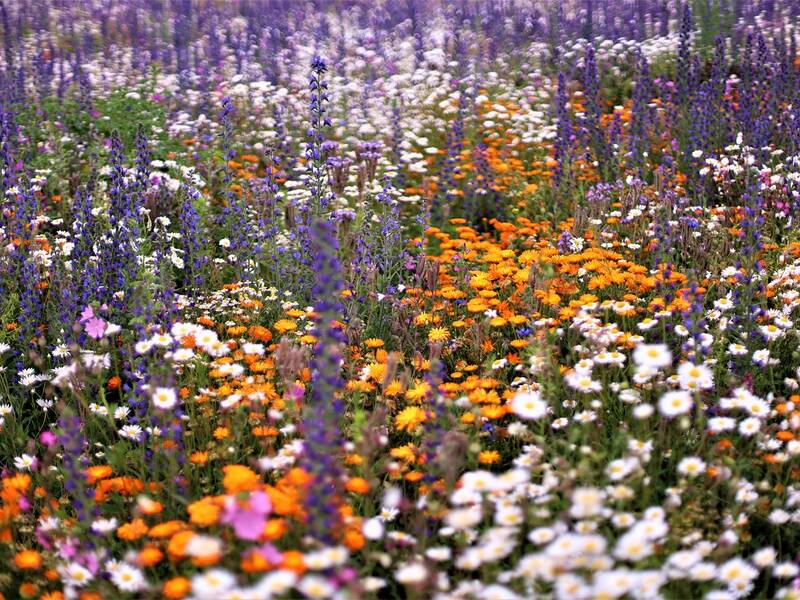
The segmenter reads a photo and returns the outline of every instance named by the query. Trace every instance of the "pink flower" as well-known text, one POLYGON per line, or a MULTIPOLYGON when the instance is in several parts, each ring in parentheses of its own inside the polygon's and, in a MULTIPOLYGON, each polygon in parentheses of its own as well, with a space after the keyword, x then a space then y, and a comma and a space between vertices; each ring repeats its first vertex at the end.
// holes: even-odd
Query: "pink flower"
POLYGON ((85 323, 85 327, 86 331, 92 338, 96 340, 102 338, 106 330, 107 324, 104 320, 96 317, 93 317, 85 323))
POLYGON ((94 312, 91 306, 86 306, 82 312, 80 318, 80 322, 83 323, 95 317, 94 312))
POLYGON ((61 557, 64 558, 70 559, 76 556, 78 551, 79 545, 78 541, 75 538, 69 537, 63 540, 56 541, 56 547, 61 557))
POLYGON ((263 532, 267 516, 271 511, 271 502, 268 495, 260 490, 249 494, 246 500, 240 501, 234 495, 226 498, 224 510, 221 521, 233 527, 238 538, 245 540, 257 540, 263 532))
POLYGON ((275 565, 280 564, 282 560, 282 553, 270 543, 266 542, 262 545, 252 549, 252 552, 260 555, 265 560, 271 564, 275 565))

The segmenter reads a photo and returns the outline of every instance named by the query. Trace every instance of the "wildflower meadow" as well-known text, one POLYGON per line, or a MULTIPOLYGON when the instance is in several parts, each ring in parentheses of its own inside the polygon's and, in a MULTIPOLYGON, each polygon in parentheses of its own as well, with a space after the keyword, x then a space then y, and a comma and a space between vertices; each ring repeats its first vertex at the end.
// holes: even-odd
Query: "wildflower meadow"
POLYGON ((0 599, 87 600, 403 599, 422 600, 800 599, 800 226, 800 0, 0 0, 0 599))

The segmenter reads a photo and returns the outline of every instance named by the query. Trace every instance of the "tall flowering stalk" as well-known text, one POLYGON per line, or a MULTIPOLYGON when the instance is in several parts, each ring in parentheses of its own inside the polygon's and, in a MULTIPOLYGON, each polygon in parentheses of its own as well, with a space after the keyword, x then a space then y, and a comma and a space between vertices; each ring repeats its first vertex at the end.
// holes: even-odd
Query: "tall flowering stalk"
POLYGON ((648 146, 648 131, 653 127, 653 112, 649 105, 653 95, 648 62, 643 54, 639 51, 637 65, 637 74, 632 96, 632 104, 628 154, 630 166, 637 171, 637 175, 643 177, 646 164, 646 154, 648 146))
POLYGON ((92 197, 89 189, 77 190, 73 204, 73 211, 72 238, 74 245, 71 257, 73 265, 80 265, 79 275, 80 281, 80 302, 84 307, 97 300, 96 294, 100 283, 100 275, 98 263, 94 248, 97 230, 96 223, 96 218, 92 211, 93 207, 92 197))
POLYGON ((209 258, 203 252, 201 241, 204 235, 202 228, 200 216, 193 203, 200 198, 200 192, 192 186, 184 185, 182 195, 183 199, 179 215, 180 237, 183 252, 182 261, 184 266, 183 271, 185 275, 184 283, 188 288, 201 289, 205 280, 205 269, 209 258))
POLYGON ((711 75, 709 83, 709 105, 708 110, 711 121, 711 143, 706 150, 713 151, 716 146, 724 146, 731 134, 728 128, 728 119, 724 118, 725 110, 724 99, 726 88, 726 79, 728 66, 725 52, 725 40, 719 35, 715 39, 715 51, 711 69, 711 75))
POLYGON ((126 293, 137 278, 138 274, 139 233, 141 229, 140 216, 136 200, 136 194, 133 195, 124 164, 125 160, 122 142, 118 133, 114 132, 111 138, 111 171, 108 196, 110 201, 109 212, 110 233, 104 241, 104 254, 101 262, 102 278, 105 284, 105 296, 103 300, 107 302, 114 300, 119 308, 122 304, 116 292, 126 293))
POLYGON ((586 48, 585 61, 583 77, 583 84, 585 99, 585 127, 588 144, 594 154, 594 158, 598 163, 598 168, 602 173, 607 157, 607 152, 604 133, 601 127, 601 105, 598 72, 594 46, 589 43, 586 48))
POLYGON ((304 267, 303 274, 296 283, 301 293, 308 293, 311 277, 307 271, 312 270, 313 255, 308 251, 314 244, 312 226, 315 220, 326 211, 332 198, 332 192, 328 193, 329 187, 328 165, 327 159, 331 151, 336 147, 335 143, 325 141, 325 130, 331 126, 330 118, 326 116, 328 103, 330 98, 327 92, 327 82, 322 78, 328 67, 320 56, 314 56, 311 63, 311 72, 309 76, 309 96, 310 126, 308 130, 305 152, 305 182, 311 197, 302 205, 293 204, 288 208, 292 213, 299 207, 297 223, 287 223, 292 230, 290 236, 295 245, 293 258, 304 267))
POLYGON ((570 164, 573 139, 573 129, 570 117, 568 104, 569 100, 566 87, 566 78, 564 73, 560 71, 557 78, 556 108, 557 132, 555 143, 555 159, 557 164, 555 168, 554 179, 556 186, 560 188, 570 164))
POLYGON ((25 347, 30 344, 43 315, 43 302, 41 290, 39 269, 31 256, 26 253, 21 256, 19 299, 20 320, 19 327, 19 338, 21 346, 25 347))
POLYGON ((431 208, 433 218, 438 222, 449 217, 451 213, 457 204, 457 200, 460 194, 457 179, 460 174, 459 160, 464 146, 464 115, 466 108, 466 96, 464 92, 464 86, 462 82, 458 82, 458 100, 456 114, 446 134, 445 144, 448 152, 442 156, 441 160, 438 193, 434 196, 431 208))
POLYGON ((764 204, 763 197, 755 185, 751 184, 742 196, 743 217, 739 225, 741 232, 738 242, 736 267, 737 271, 735 276, 738 284, 733 293, 733 300, 739 314, 735 315, 734 322, 748 333, 755 329, 758 319, 764 315, 765 309, 760 304, 763 300, 764 284, 758 281, 757 272, 763 268, 763 263, 759 256, 763 250, 764 204))
POLYGON ((312 387, 310 398, 304 410, 303 427, 305 434, 305 465, 312 478, 308 502, 310 531, 319 540, 329 540, 339 520, 337 499, 341 484, 341 469, 336 457, 341 445, 340 421, 344 407, 339 393, 344 386, 341 370, 342 355, 340 349, 345 341, 343 333, 334 323, 341 313, 341 306, 338 299, 343 289, 342 268, 338 256, 338 241, 335 226, 331 221, 319 219, 313 223, 311 240, 316 278, 312 291, 314 302, 316 343, 311 361, 312 387))
POLYGON ((50 270, 52 287, 50 294, 55 296, 56 302, 56 318, 49 321, 50 329, 55 338, 68 345, 77 341, 83 341, 77 339, 73 326, 79 311, 79 301, 76 286, 76 279, 68 267, 69 263, 66 257, 60 253, 55 258, 50 270))
POLYGON ((232 147, 233 129, 231 118, 234 108, 230 98, 225 96, 222 100, 222 106, 220 114, 220 122, 222 126, 223 172, 223 183, 225 190, 226 201, 222 212, 221 219, 230 230, 230 253, 236 257, 236 273, 240 280, 253 274, 252 266, 254 254, 253 234, 243 201, 231 188, 233 175, 227 163, 235 157, 235 152, 232 147))
POLYGON ((683 5, 681 25, 679 36, 679 45, 678 58, 676 70, 677 104, 683 105, 689 100, 690 88, 691 46, 692 29, 693 25, 691 7, 687 1, 683 5))
POLYGON ((327 104, 330 100, 327 90, 327 82, 322 78, 328 67, 325 62, 320 56, 313 56, 309 81, 311 124, 307 134, 307 140, 305 153, 307 178, 312 198, 311 215, 320 215, 329 203, 330 199, 325 193, 326 164, 323 155, 324 129, 331 126, 330 118, 326 116, 327 104))
POLYGON ((83 432, 83 424, 78 416, 65 412, 58 421, 59 430, 57 436, 57 440, 62 449, 63 454, 64 488, 71 501, 71 505, 79 522, 87 528, 94 517, 94 490, 86 485, 86 468, 90 465, 86 452, 88 443, 83 432))

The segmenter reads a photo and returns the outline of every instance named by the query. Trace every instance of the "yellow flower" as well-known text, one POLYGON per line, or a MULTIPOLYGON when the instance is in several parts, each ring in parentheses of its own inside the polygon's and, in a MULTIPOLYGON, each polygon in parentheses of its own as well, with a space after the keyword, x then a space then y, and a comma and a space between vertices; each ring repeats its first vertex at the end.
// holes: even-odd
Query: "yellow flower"
POLYGON ((276 322, 273 326, 276 331, 281 334, 297 329, 297 325, 295 321, 288 319, 281 319, 276 322))
POLYGON ((397 396, 402 393, 403 389, 403 385, 398 379, 394 379, 387 385, 383 393, 384 396, 389 397, 393 397, 397 396))
POLYGON ((427 382, 422 381, 422 382, 417 383, 414 387, 407 391, 405 396, 407 400, 414 402, 420 402, 426 398, 430 391, 431 387, 427 382))
POLYGON ((431 315, 423 312, 416 316, 414 320, 414 324, 418 326, 423 326, 431 323, 433 319, 431 315))
POLYGON ((488 307, 487 303, 481 298, 472 298, 467 304, 467 310, 472 313, 477 313, 484 312, 488 307))
POLYGON ((395 417, 395 425, 398 430, 412 432, 418 428, 420 424, 426 421, 426 414, 424 410, 418 407, 413 406, 406 408, 395 417))
POLYGON ((493 327, 504 327, 508 322, 507 320, 501 317, 498 316, 493 318, 490 321, 490 325, 493 327))
POLYGON ((428 334, 428 341, 434 343, 439 342, 443 342, 449 340, 450 334, 447 328, 441 327, 435 327, 430 330, 428 334))
POLYGON ((365 375, 365 379, 372 379, 373 381, 380 382, 383 380, 386 368, 386 364, 376 363, 372 363, 367 365, 362 373, 365 375))
POLYGON ((401 460, 407 463, 414 463, 417 458, 415 447, 411 444, 406 444, 406 445, 394 448, 390 450, 390 456, 399 460, 401 460))

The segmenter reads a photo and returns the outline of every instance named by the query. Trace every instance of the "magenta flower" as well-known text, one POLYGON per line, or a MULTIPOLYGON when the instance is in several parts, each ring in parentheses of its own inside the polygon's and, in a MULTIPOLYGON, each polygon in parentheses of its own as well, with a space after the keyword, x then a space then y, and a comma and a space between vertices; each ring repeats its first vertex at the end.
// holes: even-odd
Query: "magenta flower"
POLYGON ((50 431, 46 431, 41 433, 40 438, 40 442, 49 448, 53 446, 57 441, 55 434, 50 431))
POLYGON ((246 500, 242 501, 233 496, 226 498, 224 510, 221 521, 233 527, 238 538, 245 540, 257 540, 263 532, 267 516, 271 511, 272 506, 268 495, 260 490, 249 494, 246 500))
POLYGON ((85 323, 85 330, 92 338, 96 340, 102 338, 106 330, 107 324, 104 320, 96 317, 93 317, 85 323))

